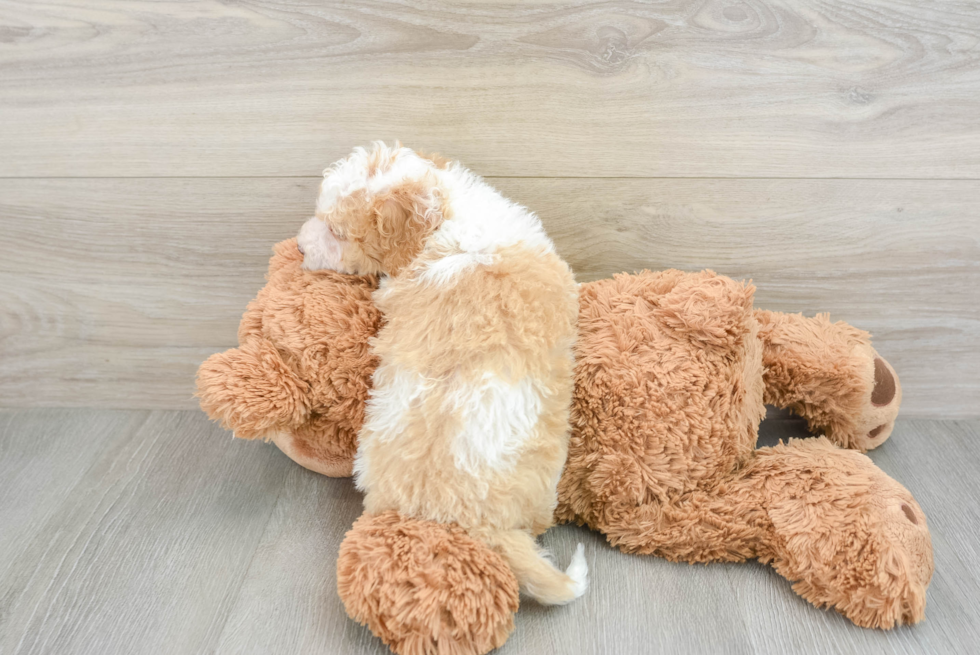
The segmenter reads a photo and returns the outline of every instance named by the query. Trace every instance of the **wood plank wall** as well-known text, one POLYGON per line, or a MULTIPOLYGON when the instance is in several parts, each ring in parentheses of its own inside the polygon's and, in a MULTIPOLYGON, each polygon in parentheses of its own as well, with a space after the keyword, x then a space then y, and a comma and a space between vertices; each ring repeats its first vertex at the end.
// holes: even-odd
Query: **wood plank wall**
POLYGON ((193 407, 193 373, 208 354, 234 345, 237 321, 262 280, 272 242, 291 236, 311 211, 319 171, 356 145, 383 138, 458 157, 512 197, 538 212, 581 281, 639 268, 705 268, 756 281, 758 306, 787 311, 825 312, 869 330, 903 379, 905 416, 943 417, 980 415, 980 10, 975 2, 734 0, 627 2, 486 3, 253 1, 246 4, 0 0, 0 406, 193 407))

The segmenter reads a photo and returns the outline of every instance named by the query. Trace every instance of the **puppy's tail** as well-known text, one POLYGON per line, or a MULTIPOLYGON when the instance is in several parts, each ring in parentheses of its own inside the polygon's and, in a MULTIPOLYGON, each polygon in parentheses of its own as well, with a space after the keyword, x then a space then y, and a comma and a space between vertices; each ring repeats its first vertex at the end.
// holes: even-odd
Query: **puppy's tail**
POLYGON ((565 573, 555 567, 547 557, 547 553, 538 547, 534 539, 529 533, 522 530, 486 531, 480 536, 504 558, 517 578, 522 591, 542 604, 550 605, 567 603, 583 595, 588 585, 588 567, 584 553, 584 547, 580 542, 565 573))

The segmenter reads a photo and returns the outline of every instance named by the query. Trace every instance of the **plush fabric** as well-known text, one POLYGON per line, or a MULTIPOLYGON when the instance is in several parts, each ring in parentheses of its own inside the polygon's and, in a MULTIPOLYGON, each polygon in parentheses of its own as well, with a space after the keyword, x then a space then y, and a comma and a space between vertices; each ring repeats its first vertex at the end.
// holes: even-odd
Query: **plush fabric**
POLYGON ((865 451, 877 447, 890 436, 901 400, 901 387, 894 369, 873 350, 867 333, 842 322, 832 323, 826 313, 807 319, 798 314, 786 314, 759 310, 754 314, 760 325, 760 335, 766 346, 764 360, 767 403, 790 408, 797 414, 807 419, 813 429, 824 432, 836 443, 844 447, 865 451))
MULTIPOLYGON (((930 537, 924 513, 909 492, 858 452, 879 446, 889 435, 901 400, 901 387, 893 368, 875 352, 866 333, 822 315, 812 318, 753 309, 753 287, 706 271, 691 274, 672 270, 619 276, 581 285, 571 436, 555 517, 596 528, 622 551, 691 562, 762 560, 793 582, 794 590, 815 605, 833 607, 860 626, 888 628, 921 620, 933 567, 930 537), (792 409, 826 437, 756 449, 757 431, 766 402, 792 409)), ((198 374, 201 407, 240 437, 271 439, 299 464, 328 475, 349 475, 374 365, 367 343, 384 320, 370 302, 376 279, 302 270, 294 239, 277 245, 267 284, 243 316, 239 348, 209 357, 198 374)), ((502 643, 511 628, 517 588, 492 549, 456 528, 387 513, 362 518, 344 541, 338 566, 340 592, 350 615, 368 626, 398 653, 482 653, 502 643)))
POLYGON ((366 625, 398 654, 407 655, 484 653, 503 644, 514 627, 514 615, 518 608, 518 581, 499 555, 468 535, 460 527, 403 518, 393 511, 375 515, 364 514, 347 534, 340 550, 337 565, 339 594, 352 618, 366 625))
POLYGON ((369 349, 368 340, 381 327, 381 315, 371 302, 371 294, 377 287, 377 277, 345 275, 329 271, 302 271, 303 255, 297 250, 294 238, 276 245, 265 286, 247 307, 238 331, 239 347, 210 357, 200 366, 197 382, 201 408, 240 438, 273 440, 291 457, 308 468, 333 476, 350 476, 357 446, 356 435, 364 420, 364 407, 376 362, 369 349))

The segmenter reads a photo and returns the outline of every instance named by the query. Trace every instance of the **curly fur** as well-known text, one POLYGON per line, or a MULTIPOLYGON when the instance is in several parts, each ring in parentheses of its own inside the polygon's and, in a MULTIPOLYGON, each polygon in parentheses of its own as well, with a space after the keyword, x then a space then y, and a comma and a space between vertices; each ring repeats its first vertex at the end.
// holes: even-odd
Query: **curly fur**
POLYGON ((326 171, 315 216, 304 225, 297 240, 304 253, 304 267, 385 275, 372 298, 387 320, 371 344, 380 364, 374 372, 354 466, 356 485, 365 492, 365 510, 373 515, 392 510, 420 519, 457 524, 502 554, 527 594, 546 604, 569 602, 586 591, 584 553, 576 555, 569 573, 560 571, 541 554, 533 538, 553 523, 557 481, 565 460, 572 381, 572 348, 576 334, 577 290, 570 268, 558 257, 537 216, 506 198, 458 163, 439 165, 406 148, 376 143, 371 150, 358 149, 326 171))

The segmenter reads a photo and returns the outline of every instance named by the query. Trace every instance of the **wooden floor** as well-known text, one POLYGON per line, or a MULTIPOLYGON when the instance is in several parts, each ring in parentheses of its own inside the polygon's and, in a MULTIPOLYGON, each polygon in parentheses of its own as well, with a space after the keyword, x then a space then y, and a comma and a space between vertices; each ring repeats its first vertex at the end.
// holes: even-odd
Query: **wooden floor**
MULTIPOLYGON (((0 410, 0 653, 72 655, 227 653, 387 653, 380 641, 347 618, 336 592, 335 561, 341 538, 361 511, 361 498, 349 479, 328 479, 296 466, 272 446, 235 440, 196 411, 46 410, 0 410)), ((926 512, 933 537, 936 571, 928 592, 925 622, 889 632, 859 629, 835 613, 813 608, 794 594, 787 582, 760 564, 692 566, 624 554, 610 548, 600 535, 572 525, 552 529, 542 540, 564 562, 580 540, 586 544, 592 579, 587 596, 564 608, 545 608, 526 601, 518 614, 516 630, 500 653, 646 654, 651 653, 971 653, 980 642, 980 555, 975 528, 980 520, 980 421, 900 420, 890 441, 871 455, 876 464, 908 486, 926 512)), ((803 434, 801 424, 793 419, 765 421, 761 443, 803 434)))

